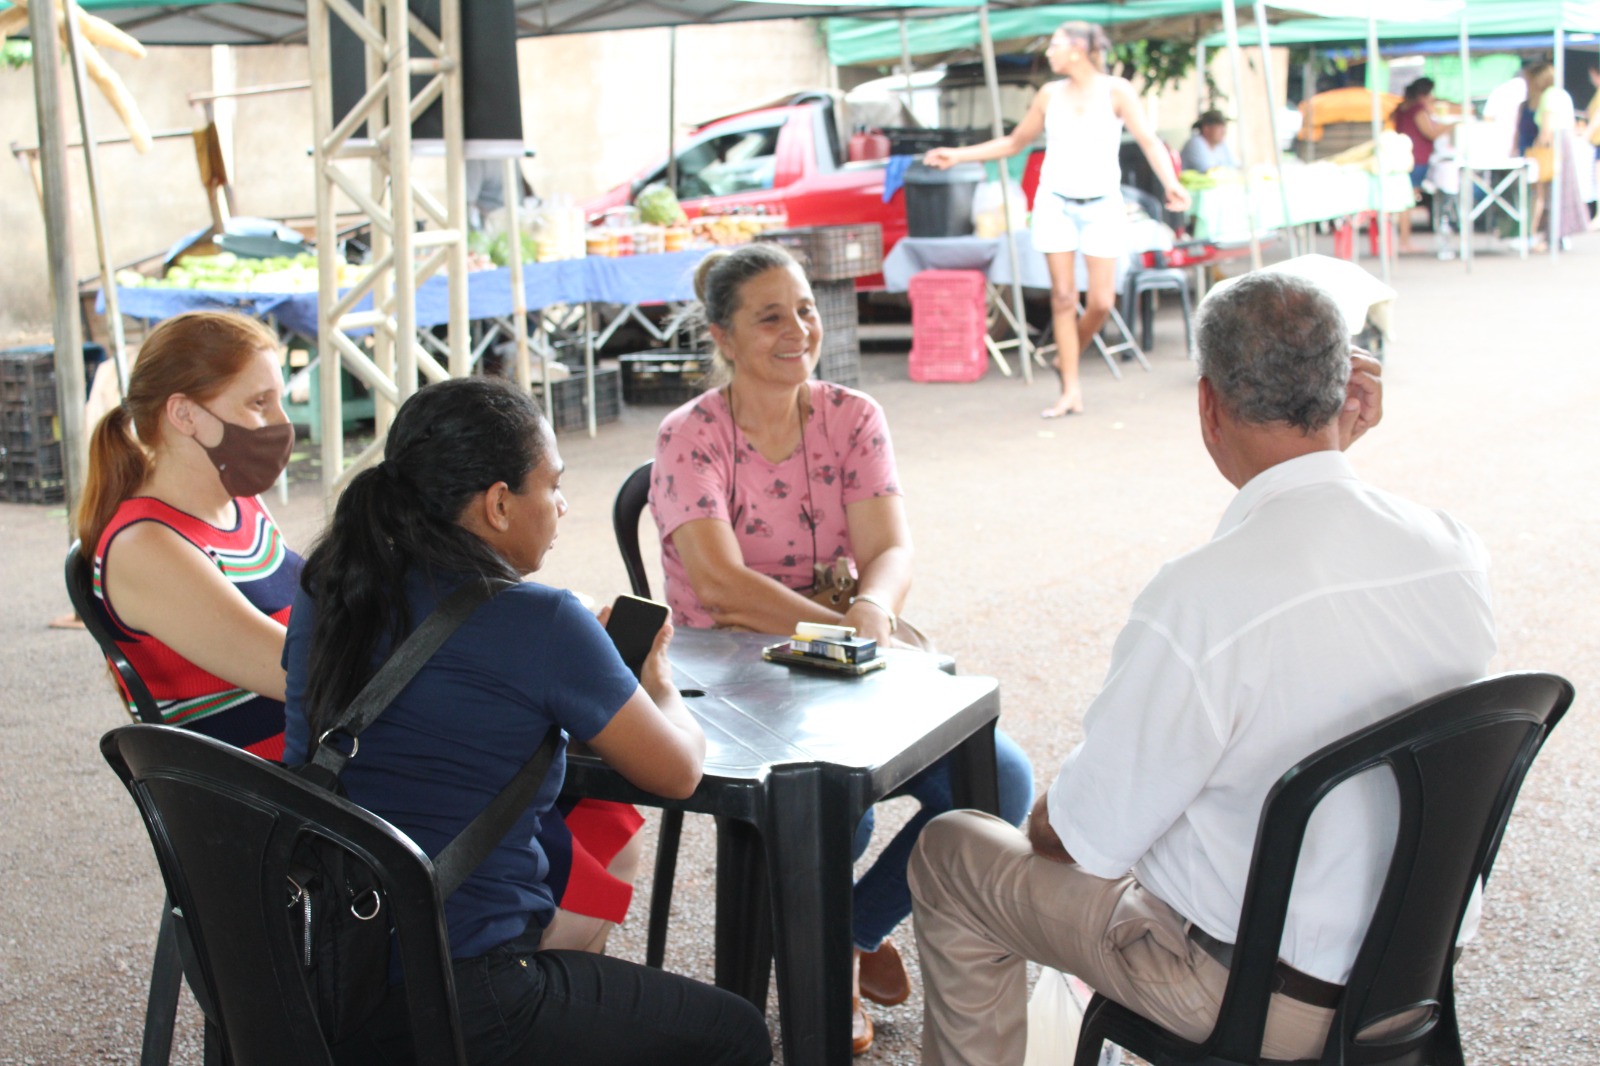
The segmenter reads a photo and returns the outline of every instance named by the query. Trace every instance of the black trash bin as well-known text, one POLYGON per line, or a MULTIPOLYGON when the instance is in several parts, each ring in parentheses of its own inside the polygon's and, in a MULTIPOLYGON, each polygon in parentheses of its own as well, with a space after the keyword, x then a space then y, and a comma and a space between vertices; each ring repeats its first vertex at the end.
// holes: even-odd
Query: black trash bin
POLYGON ((961 163, 943 171, 919 162, 911 164, 904 178, 908 235, 912 237, 950 237, 971 235, 974 231, 972 206, 976 189, 985 179, 986 171, 982 163, 961 163))

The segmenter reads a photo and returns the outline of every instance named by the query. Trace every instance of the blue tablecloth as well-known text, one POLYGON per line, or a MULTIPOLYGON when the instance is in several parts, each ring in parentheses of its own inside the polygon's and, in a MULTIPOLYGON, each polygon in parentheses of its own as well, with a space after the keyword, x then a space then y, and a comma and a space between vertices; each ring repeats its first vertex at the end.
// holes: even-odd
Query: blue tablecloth
MULTIPOLYGON (((524 265, 524 288, 527 308, 535 310, 556 304, 598 303, 633 304, 693 299, 693 270, 710 249, 696 249, 670 253, 617 258, 595 257, 524 265)), ((275 316, 283 327, 311 339, 317 337, 317 293, 277 294, 165 288, 127 288, 117 287, 121 314, 156 321, 190 310, 209 309, 235 310, 256 317, 275 316)), ((475 319, 499 317, 513 313, 510 269, 500 268, 469 274, 468 318, 475 319)), ((448 277, 436 275, 417 288, 415 304, 417 326, 430 327, 449 321, 448 277)), ((370 297, 359 304, 357 310, 371 310, 370 297)), ((98 309, 104 310, 103 294, 98 309)))
MULTIPOLYGON (((1003 237, 987 238, 965 236, 945 238, 901 238, 884 260, 883 273, 887 292, 906 292, 911 277, 924 269, 979 270, 995 285, 1008 286, 1012 279, 1010 256, 1003 237)), ((1130 256, 1147 251, 1171 249, 1171 232, 1162 223, 1146 220, 1128 223, 1128 255, 1118 259, 1115 271, 1115 286, 1120 291, 1130 263, 1130 256)), ((1017 247, 1020 282, 1023 287, 1048 290, 1051 284, 1045 255, 1035 250, 1029 229, 1019 229, 1014 232, 1017 247)), ((1075 264, 1080 290, 1087 287, 1086 265, 1082 256, 1076 256, 1075 264)))

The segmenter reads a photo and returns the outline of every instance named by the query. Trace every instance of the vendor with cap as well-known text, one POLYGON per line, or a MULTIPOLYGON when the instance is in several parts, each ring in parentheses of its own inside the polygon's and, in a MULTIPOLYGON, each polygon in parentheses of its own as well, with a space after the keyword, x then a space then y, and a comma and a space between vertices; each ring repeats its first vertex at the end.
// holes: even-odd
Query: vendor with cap
POLYGON ((1213 109, 1203 112, 1193 125, 1193 133, 1182 149, 1180 155, 1182 169, 1205 172, 1217 167, 1237 168, 1239 164, 1225 141, 1227 129, 1227 119, 1221 111, 1213 109))

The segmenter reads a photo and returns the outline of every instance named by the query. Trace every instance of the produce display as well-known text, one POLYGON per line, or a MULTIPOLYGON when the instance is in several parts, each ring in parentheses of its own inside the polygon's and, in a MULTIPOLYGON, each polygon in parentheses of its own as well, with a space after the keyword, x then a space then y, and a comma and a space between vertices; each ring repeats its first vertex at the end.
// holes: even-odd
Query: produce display
POLYGON ((747 243, 768 230, 788 228, 787 216, 755 213, 703 215, 689 221, 695 239, 715 245, 734 245, 747 243))
MULTIPOLYGON (((181 257, 162 278, 148 277, 132 270, 117 271, 116 282, 122 288, 162 288, 271 293, 316 292, 319 286, 318 262, 315 255, 303 254, 292 257, 252 258, 222 252, 214 255, 191 255, 181 257)), ((338 283, 341 288, 349 287, 365 276, 369 267, 341 262, 338 269, 338 283)))
POLYGON ((634 202, 638 210, 640 221, 647 224, 662 226, 669 226, 684 222, 686 217, 672 188, 659 182, 648 186, 637 195, 634 202))
MULTIPOLYGON (((504 231, 492 234, 481 231, 470 231, 468 237, 469 256, 477 256, 477 266, 469 258, 469 269, 485 269, 491 266, 507 266, 510 261, 510 234, 504 231)), ((525 231, 521 233, 521 253, 524 263, 530 263, 539 259, 540 244, 532 234, 525 231)))

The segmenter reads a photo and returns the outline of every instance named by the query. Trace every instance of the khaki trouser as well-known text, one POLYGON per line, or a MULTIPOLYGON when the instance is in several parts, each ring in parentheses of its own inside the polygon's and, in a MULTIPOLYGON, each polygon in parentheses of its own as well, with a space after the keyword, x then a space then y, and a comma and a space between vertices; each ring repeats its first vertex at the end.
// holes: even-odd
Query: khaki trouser
MULTIPOLYGON (((971 811, 954 811, 927 825, 911 858, 909 876, 925 995, 922 1062, 931 1066, 1015 1066, 1023 1061, 1026 1039, 1026 963, 1029 959, 1078 976, 1098 991, 1188 1040, 1203 1040, 1212 1029, 1229 972, 1186 938, 1186 920, 1128 876, 1110 881, 1035 855, 1021 831, 994 817, 971 811)), ((1271 1004, 1263 1047, 1267 1059, 1318 1058, 1333 1012, 1275 994, 1271 1004)))

